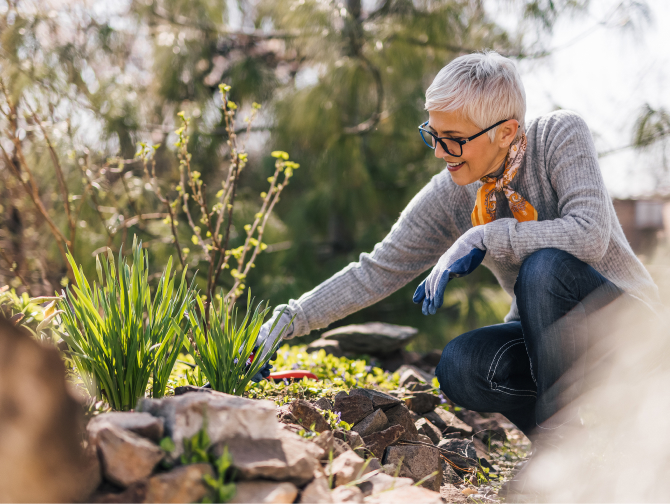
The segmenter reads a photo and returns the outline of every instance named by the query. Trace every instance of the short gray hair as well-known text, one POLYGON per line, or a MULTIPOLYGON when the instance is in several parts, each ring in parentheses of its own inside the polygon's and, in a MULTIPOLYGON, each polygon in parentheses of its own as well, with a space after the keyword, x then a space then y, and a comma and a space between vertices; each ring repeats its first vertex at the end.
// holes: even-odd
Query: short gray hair
MULTIPOLYGON (((519 123, 518 137, 523 133, 525 124, 526 100, 524 87, 515 65, 511 60, 493 51, 485 51, 458 57, 441 69, 426 92, 425 109, 429 111, 444 111, 451 112, 460 110, 464 116, 480 128, 484 129, 501 120, 508 119, 516 119, 519 123)), ((495 138, 496 127, 488 133, 491 143, 495 138)))

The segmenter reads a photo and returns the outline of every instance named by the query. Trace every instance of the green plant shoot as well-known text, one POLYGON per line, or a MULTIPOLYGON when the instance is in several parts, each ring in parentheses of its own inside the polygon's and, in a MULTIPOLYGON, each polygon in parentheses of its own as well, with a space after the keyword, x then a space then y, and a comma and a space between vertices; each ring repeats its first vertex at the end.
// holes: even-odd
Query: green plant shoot
POLYGON ((164 396, 168 379, 184 341, 183 335, 189 324, 186 312, 193 304, 193 283, 187 287, 184 269, 179 287, 175 290, 175 277, 171 275, 172 261, 171 257, 163 272, 152 301, 148 279, 149 257, 135 237, 132 248, 133 263, 130 267, 119 251, 118 267, 110 250, 106 259, 95 258, 99 284, 90 283, 69 253, 67 257, 73 271, 77 285, 70 288, 59 302, 64 328, 62 336, 70 348, 73 363, 89 394, 99 400, 106 400, 114 410, 131 410, 146 392, 149 379, 152 378, 151 396, 157 398, 164 396))
POLYGON ((214 390, 237 395, 243 394, 247 385, 251 379, 266 363, 281 344, 281 335, 276 340, 270 349, 260 349, 252 356, 256 348, 259 332, 265 317, 269 311, 267 304, 262 309, 260 302, 251 313, 251 296, 248 297, 246 314, 241 323, 237 322, 237 309, 230 306, 227 301, 212 302, 209 306, 209 327, 205 321, 206 311, 201 299, 197 298, 199 313, 189 312, 193 334, 189 338, 194 358, 200 369, 207 378, 214 390))

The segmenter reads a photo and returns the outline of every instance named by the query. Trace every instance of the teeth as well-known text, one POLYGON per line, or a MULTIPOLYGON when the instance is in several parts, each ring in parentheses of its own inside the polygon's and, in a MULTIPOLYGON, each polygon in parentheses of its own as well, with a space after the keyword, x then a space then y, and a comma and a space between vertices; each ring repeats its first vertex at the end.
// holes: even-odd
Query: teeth
POLYGON ((457 166, 463 163, 464 162, 451 163, 447 162, 448 166, 452 167, 457 166))

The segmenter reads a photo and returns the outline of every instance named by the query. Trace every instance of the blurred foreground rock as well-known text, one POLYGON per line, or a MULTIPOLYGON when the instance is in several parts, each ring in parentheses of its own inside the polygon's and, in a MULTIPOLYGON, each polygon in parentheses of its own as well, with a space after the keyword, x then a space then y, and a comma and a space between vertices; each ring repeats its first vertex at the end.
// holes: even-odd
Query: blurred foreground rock
POLYGON ((92 491, 100 483, 100 468, 93 453, 82 448, 81 439, 84 423, 83 414, 80 406, 67 390, 64 365, 56 349, 36 342, 28 333, 15 328, 0 316, 0 500, 4 502, 76 502, 86 500, 92 491))

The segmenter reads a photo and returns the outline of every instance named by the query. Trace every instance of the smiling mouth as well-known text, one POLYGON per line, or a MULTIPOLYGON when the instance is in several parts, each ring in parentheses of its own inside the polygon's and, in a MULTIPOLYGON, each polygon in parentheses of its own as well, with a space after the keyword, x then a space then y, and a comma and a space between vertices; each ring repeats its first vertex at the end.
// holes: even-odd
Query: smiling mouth
POLYGON ((458 170, 464 165, 464 161, 460 161, 455 163, 447 162, 447 167, 450 172, 454 172, 458 170))

